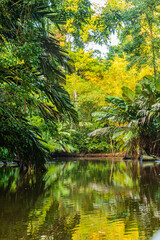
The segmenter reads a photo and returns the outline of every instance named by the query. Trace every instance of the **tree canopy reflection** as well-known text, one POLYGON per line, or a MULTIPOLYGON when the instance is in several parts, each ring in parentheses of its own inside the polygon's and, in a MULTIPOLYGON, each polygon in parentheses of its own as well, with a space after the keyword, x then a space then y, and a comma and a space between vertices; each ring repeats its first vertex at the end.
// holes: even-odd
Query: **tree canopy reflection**
POLYGON ((159 203, 160 194, 159 179, 160 164, 147 165, 142 167, 139 162, 92 161, 67 161, 65 162, 56 162, 48 165, 48 170, 45 174, 32 172, 28 173, 20 173, 18 168, 10 168, 0 169, 0 219, 1 223, 0 230, 0 234, 4 240, 9 239, 71 239, 75 240, 82 239, 134 239, 149 239, 158 230, 160 222, 159 217, 160 201, 159 203))

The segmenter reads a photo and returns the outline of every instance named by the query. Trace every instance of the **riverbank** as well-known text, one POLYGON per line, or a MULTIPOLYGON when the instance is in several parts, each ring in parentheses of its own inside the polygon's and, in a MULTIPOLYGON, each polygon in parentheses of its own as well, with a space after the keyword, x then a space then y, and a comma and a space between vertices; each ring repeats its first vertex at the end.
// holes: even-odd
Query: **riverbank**
POLYGON ((74 158, 106 158, 115 157, 119 157, 123 158, 125 154, 124 152, 110 153, 75 153, 59 152, 54 152, 56 153, 52 153, 51 156, 53 158, 69 157, 74 158))

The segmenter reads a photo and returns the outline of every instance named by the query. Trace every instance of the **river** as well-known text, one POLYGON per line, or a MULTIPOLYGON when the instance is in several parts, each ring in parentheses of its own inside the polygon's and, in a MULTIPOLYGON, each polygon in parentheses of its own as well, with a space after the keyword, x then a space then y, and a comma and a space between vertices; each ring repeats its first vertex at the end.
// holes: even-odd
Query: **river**
POLYGON ((42 239, 51 240, 137 240, 145 239, 149 240, 160 228, 160 165, 157 163, 147 163, 141 164, 137 161, 117 161, 111 159, 107 160, 102 160, 86 161, 80 160, 65 161, 59 160, 47 165, 48 171, 45 173, 30 171, 30 173, 20 172, 18 168, 0 168, 0 240, 38 240, 42 239))

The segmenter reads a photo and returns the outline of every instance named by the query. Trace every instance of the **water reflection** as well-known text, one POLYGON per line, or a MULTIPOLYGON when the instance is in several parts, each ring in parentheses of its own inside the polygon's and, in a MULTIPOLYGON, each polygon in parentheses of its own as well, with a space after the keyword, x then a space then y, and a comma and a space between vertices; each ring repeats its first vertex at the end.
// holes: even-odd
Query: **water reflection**
POLYGON ((148 163, 142 167, 138 162, 90 161, 83 161, 71 162, 56 162, 48 165, 48 173, 20 173, 18 168, 0 168, 0 239, 7 240, 28 239, 81 240, 87 239, 91 240, 106 239, 110 240, 131 239, 150 239, 160 227, 160 165, 158 164, 148 163))

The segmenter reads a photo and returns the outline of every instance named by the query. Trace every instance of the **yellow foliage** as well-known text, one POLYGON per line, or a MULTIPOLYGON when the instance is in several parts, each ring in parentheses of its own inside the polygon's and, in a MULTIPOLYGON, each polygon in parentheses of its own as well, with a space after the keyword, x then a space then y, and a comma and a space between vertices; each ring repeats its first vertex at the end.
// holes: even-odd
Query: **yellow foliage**
POLYGON ((107 92, 108 92, 109 95, 116 96, 121 96, 122 90, 121 92, 121 87, 126 86, 133 90, 140 79, 141 79, 146 75, 150 74, 151 73, 151 69, 148 67, 145 68, 139 71, 134 67, 127 71, 127 67, 128 63, 125 59, 126 58, 119 58, 118 56, 112 61, 111 62, 111 67, 105 73, 104 82, 108 85, 105 85, 109 87, 107 92))
POLYGON ((139 71, 134 67, 127 71, 127 67, 128 63, 125 58, 121 58, 117 56, 110 62, 111 65, 107 70, 105 60, 101 60, 101 61, 97 59, 92 57, 92 52, 85 53, 81 48, 78 52, 72 52, 71 56, 75 63, 76 73, 67 76, 66 87, 70 94, 74 102, 75 93, 76 91, 78 105, 81 109, 82 105, 86 105, 88 101, 91 104, 89 109, 91 113, 96 108, 100 108, 106 105, 105 100, 107 95, 117 96, 121 96, 122 93, 121 88, 124 86, 126 86, 133 90, 140 79, 141 79, 146 75, 152 74, 151 70, 148 66, 139 71))
POLYGON ((109 8, 116 9, 121 9, 122 10, 129 6, 128 4, 130 4, 125 1, 127 0, 119 0, 121 1, 117 0, 107 0, 107 5, 109 8))
POLYGON ((72 10, 72 11, 76 13, 78 9, 79 3, 82 1, 80 0, 66 0, 65 3, 65 7, 66 11, 72 10))
POLYGON ((88 24, 85 23, 85 22, 81 24, 81 27, 80 34, 83 41, 83 42, 87 42, 89 38, 89 35, 92 35, 93 32, 99 31, 103 31, 105 29, 105 25, 104 24, 103 25, 101 21, 101 17, 98 13, 97 15, 92 15, 90 19, 88 19, 88 24))

